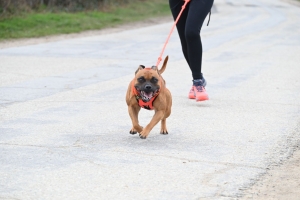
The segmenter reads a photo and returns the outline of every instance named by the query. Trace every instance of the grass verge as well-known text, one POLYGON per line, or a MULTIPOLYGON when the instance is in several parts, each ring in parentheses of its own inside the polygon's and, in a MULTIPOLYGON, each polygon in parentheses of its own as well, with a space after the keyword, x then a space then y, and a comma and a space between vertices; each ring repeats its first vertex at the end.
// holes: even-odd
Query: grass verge
POLYGON ((143 20, 152 17, 170 15, 170 9, 169 11, 168 1, 164 0, 153 0, 149 1, 137 1, 121 7, 113 8, 106 12, 95 11, 91 11, 72 13, 61 12, 57 13, 46 12, 40 13, 31 13, 23 14, 20 16, 15 16, 8 18, 0 19, 0 40, 23 38, 41 37, 44 36, 61 34, 76 33, 88 30, 97 30, 121 24, 143 20))

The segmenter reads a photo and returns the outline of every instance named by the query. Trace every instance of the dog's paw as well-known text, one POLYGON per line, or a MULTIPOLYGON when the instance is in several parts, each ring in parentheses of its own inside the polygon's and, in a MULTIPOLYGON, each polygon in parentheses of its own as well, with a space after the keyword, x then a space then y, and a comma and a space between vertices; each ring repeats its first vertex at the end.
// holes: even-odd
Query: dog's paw
POLYGON ((133 126, 129 132, 131 135, 137 134, 137 132, 133 126))
POLYGON ((161 129, 160 134, 165 135, 169 134, 168 133, 168 131, 166 130, 162 130, 161 129))
POLYGON ((146 139, 146 137, 141 135, 140 133, 139 137, 142 139, 146 139))
POLYGON ((133 129, 128 132, 133 135, 138 133, 136 132, 138 131, 136 131, 133 129))
POLYGON ((143 127, 141 126, 139 126, 135 128, 133 126, 132 129, 128 132, 133 135, 138 133, 139 131, 139 133, 143 131, 143 127))
POLYGON ((149 134, 149 131, 147 131, 143 130, 139 135, 140 138, 142 139, 146 139, 149 134))

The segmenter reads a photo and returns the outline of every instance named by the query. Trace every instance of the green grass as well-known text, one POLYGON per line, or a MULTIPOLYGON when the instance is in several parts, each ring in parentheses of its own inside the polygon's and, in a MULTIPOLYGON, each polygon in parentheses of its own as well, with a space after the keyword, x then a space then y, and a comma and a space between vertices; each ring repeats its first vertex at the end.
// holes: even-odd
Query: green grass
POLYGON ((23 38, 38 37, 50 35, 73 33, 81 32, 87 30, 97 30, 125 23, 143 20, 152 17, 171 15, 168 5, 168 1, 164 0, 152 0, 142 2, 130 3, 129 5, 112 9, 106 12, 95 11, 71 13, 60 12, 56 13, 47 12, 39 13, 29 13, 2 19, 0 19, 0 40, 23 38))

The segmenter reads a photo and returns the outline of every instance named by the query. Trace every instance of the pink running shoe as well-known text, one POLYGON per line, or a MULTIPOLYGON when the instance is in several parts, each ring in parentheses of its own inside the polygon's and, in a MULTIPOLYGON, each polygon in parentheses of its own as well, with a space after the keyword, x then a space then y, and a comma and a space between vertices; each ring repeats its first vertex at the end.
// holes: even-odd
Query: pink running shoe
POLYGON ((194 86, 193 85, 189 92, 189 96, 188 94, 189 99, 195 99, 196 98, 194 90, 194 86))
POLYGON ((193 86, 194 94, 196 101, 204 101, 209 99, 208 95, 205 89, 206 83, 206 82, 204 78, 201 79, 193 80, 193 86))
POLYGON ((208 95, 204 87, 202 86, 193 86, 194 88, 194 90, 196 94, 195 97, 196 95, 195 99, 196 97, 196 101, 204 101, 209 99, 208 95))

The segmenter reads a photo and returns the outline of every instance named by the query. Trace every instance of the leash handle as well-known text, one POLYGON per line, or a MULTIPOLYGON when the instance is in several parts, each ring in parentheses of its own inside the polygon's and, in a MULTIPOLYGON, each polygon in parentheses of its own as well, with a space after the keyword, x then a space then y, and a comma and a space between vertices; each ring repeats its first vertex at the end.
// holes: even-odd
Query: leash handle
POLYGON ((176 25, 179 20, 180 16, 181 18, 182 13, 185 8, 187 4, 190 0, 183 0, 185 1, 184 5, 183 5, 181 10, 176 19, 175 22, 174 22, 170 32, 165 43, 164 44, 163 48, 158 58, 156 65, 158 68, 160 61, 161 63, 163 53, 164 53, 166 46, 169 40, 174 29, 176 25))

